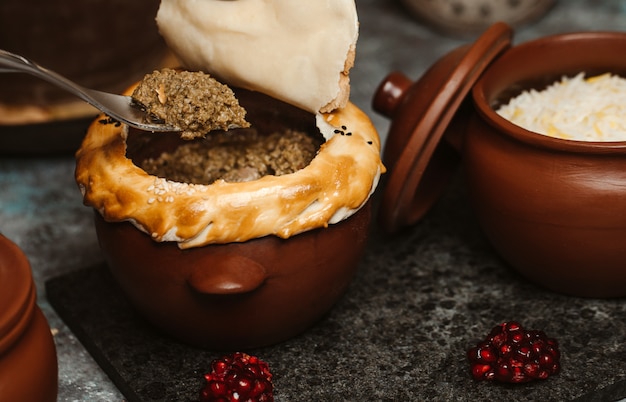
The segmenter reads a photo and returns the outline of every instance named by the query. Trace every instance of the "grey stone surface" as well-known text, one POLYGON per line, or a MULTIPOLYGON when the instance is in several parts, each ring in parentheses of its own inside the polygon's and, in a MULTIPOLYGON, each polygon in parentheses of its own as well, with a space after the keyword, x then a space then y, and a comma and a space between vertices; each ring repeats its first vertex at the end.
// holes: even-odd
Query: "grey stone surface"
MULTIPOLYGON (((281 400, 355 400, 414 399, 411 393, 431 389, 434 400, 467 399, 490 386, 468 382, 462 363, 461 350, 499 321, 513 317, 565 340, 564 349, 583 360, 568 360, 557 381, 563 393, 554 395, 560 401, 585 395, 580 389, 593 391, 624 379, 624 301, 608 301, 568 298, 538 289, 509 271, 484 242, 474 224, 462 193, 462 182, 455 183, 461 192, 451 191, 424 222, 393 240, 372 237, 372 246, 350 291, 325 321, 300 338, 263 352, 273 366, 281 400), (590 377, 573 377, 574 365, 582 365, 590 377), (593 358, 598 354, 609 357, 605 362, 593 358), (493 303, 505 299, 511 304, 493 303)), ((82 205, 80 194, 73 180, 74 159, 71 154, 56 156, 0 156, 0 231, 20 246, 31 262, 42 308, 54 330, 59 360, 59 401, 122 401, 123 396, 48 302, 44 287, 45 280, 98 264, 102 261, 93 229, 90 210, 82 205)), ((417 79, 436 59, 467 40, 443 36, 414 21, 395 0, 356 0, 362 24, 356 63, 352 76, 352 100, 370 114, 384 140, 389 123, 370 109, 371 98, 379 82, 393 69, 417 79)), ((626 30, 626 11, 623 1, 563 0, 542 20, 518 30, 514 40, 518 42, 553 33, 588 30, 626 30)), ((532 399, 538 387, 502 388, 502 398, 521 400, 532 399)))
MULTIPOLYGON (((538 401, 593 400, 604 401, 626 396, 626 345, 623 341, 626 333, 626 299, 600 300, 574 298, 553 293, 529 283, 499 260, 482 236, 470 211, 466 207, 462 180, 457 180, 431 214, 418 226, 391 237, 381 237, 374 226, 366 256, 350 289, 329 314, 300 336, 274 346, 246 351, 268 361, 275 377, 276 396, 279 401, 451 400, 534 400, 538 401), (516 319, 529 329, 542 329, 560 342, 563 372, 547 381, 514 386, 476 382, 470 378, 466 352, 496 324, 516 319)), ((49 300, 130 401, 190 401, 195 399, 202 384, 202 374, 221 352, 194 349, 166 338, 136 316, 104 266, 100 265, 47 282, 49 300)))

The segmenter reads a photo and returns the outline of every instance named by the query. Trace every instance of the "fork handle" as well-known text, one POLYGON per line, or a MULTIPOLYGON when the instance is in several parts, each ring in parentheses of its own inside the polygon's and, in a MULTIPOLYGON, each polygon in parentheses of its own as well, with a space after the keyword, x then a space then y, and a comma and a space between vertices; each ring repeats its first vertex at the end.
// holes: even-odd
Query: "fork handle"
POLYGON ((47 69, 22 56, 0 49, 0 73, 7 72, 20 72, 27 73, 47 81, 71 93, 95 107, 118 121, 123 122, 131 126, 142 130, 154 132, 166 132, 179 131, 180 129, 167 124, 153 124, 143 122, 146 114, 138 108, 133 106, 131 96, 117 95, 93 89, 85 88, 77 84, 55 72, 47 69))
POLYGON ((25 57, 0 49, 0 73, 11 73, 20 72, 27 73, 47 81, 74 94, 90 104, 94 101, 83 92, 83 88, 57 73, 47 69, 30 60, 25 57))

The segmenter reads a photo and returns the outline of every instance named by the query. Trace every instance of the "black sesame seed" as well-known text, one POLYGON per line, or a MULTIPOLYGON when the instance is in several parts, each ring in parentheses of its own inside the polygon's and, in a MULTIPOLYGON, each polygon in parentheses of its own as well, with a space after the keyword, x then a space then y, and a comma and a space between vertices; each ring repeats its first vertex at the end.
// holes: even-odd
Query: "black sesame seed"
POLYGON ((371 141, 367 141, 367 144, 372 145, 373 143, 373 141, 369 140, 371 141))
POLYGON ((121 123, 114 119, 108 116, 107 117, 99 120, 98 122, 103 125, 114 124, 117 126, 121 125, 121 123))

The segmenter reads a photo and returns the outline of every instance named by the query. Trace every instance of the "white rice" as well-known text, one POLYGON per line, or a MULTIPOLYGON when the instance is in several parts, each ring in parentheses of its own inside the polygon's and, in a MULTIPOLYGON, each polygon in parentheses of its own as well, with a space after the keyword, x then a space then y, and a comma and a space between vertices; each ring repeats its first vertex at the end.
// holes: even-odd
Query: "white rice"
POLYGON ((541 91, 533 90, 525 91, 497 110, 498 114, 517 125, 534 132, 554 137, 582 141, 626 141, 626 79, 609 73, 585 79, 583 72, 572 78, 565 77, 541 91))

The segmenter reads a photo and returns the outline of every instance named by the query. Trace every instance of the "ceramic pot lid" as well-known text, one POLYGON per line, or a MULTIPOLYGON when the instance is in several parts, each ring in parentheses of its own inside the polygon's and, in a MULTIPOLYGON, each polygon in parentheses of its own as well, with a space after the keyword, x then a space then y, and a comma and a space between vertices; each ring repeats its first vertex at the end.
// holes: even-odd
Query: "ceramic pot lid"
POLYGON ((400 72, 393 72, 382 81, 373 98, 373 109, 392 119, 384 151, 383 159, 390 172, 379 211, 380 225, 388 232, 392 233, 421 219, 441 194, 457 165, 458 155, 449 144, 441 140, 445 133, 452 138, 457 135, 453 119, 470 90, 489 64, 511 44, 512 30, 506 23, 495 23, 472 44, 459 47, 443 57, 430 67, 418 81, 414 83, 400 72))
POLYGON ((21 333, 30 320, 30 314, 35 303, 36 294, 29 264, 25 255, 13 242, 0 234, 0 356, 3 350, 10 346, 21 333))

